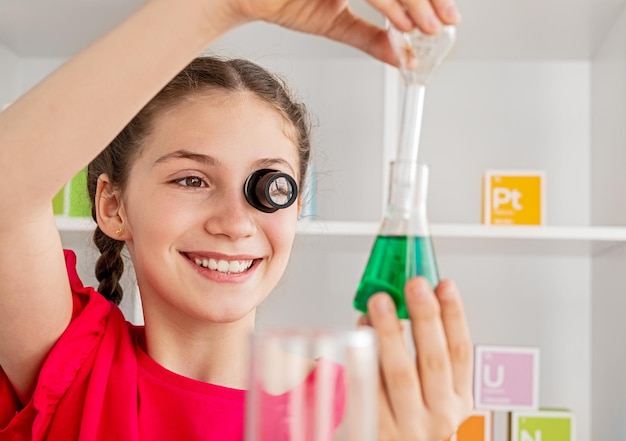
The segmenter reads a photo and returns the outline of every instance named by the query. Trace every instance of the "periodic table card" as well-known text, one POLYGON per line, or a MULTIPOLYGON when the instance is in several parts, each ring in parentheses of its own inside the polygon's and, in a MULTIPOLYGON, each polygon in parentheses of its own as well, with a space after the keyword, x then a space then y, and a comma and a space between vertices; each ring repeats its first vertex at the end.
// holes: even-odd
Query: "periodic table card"
POLYGON ((474 393, 475 407, 480 409, 499 410, 533 410, 538 408, 539 376, 539 348, 530 347, 494 346, 476 345, 475 350, 474 393))
POLYGON ((474 409, 471 414, 459 427, 455 433, 445 441, 492 441, 492 429, 493 423, 492 412, 488 410, 474 409))
POLYGON ((511 432, 510 441, 575 441, 575 421, 572 413, 568 411, 540 410, 538 411, 515 411, 510 414, 511 422, 510 424, 511 432))

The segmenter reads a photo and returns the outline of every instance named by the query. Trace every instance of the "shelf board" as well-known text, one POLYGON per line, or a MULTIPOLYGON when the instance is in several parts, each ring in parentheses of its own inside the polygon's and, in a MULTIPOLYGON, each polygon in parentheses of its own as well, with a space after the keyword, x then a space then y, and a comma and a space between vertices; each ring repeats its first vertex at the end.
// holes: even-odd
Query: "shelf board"
POLYGON ((56 224, 59 231, 64 232, 90 232, 94 230, 97 224, 90 218, 62 216, 56 216, 56 224))
MULTIPOLYGON (((626 227, 614 226, 492 226, 477 224, 449 224, 435 223, 430 225, 431 237, 436 238, 518 239, 555 240, 610 242, 626 242, 626 227)), ((379 222, 321 221, 300 220, 297 225, 297 233, 308 235, 321 235, 370 236, 378 234, 379 222)), ((63 232, 92 231, 95 227, 95 222, 90 218, 83 218, 56 216, 57 228, 63 232)))
POLYGON ((431 226, 431 233, 435 245, 439 251, 463 254, 522 254, 545 255, 599 256, 617 247, 626 245, 626 227, 602 226, 503 226, 473 225, 437 224, 431 226))
MULTIPOLYGON (((540 254, 601 254, 617 246, 626 245, 626 227, 614 226, 492 226, 477 224, 447 224, 435 223, 430 225, 431 236, 438 250, 447 252, 474 253, 505 253, 510 252, 540 254)), ((335 243, 337 238, 373 238, 377 235, 380 223, 376 222, 320 221, 300 220, 297 225, 297 234, 304 237, 331 238, 335 243)), ((57 227, 63 233, 91 232, 95 227, 94 221, 88 218, 57 217, 57 227)))
MULTIPOLYGON (((626 245, 626 227, 600 226, 492 226, 477 224, 442 224, 436 223, 430 225, 431 236, 437 250, 441 252, 467 254, 507 254, 511 253, 541 255, 576 255, 583 256, 591 254, 597 256, 619 246, 626 245)), ((339 222, 301 221, 298 225, 298 233, 303 236, 331 237, 335 244, 337 238, 375 237, 381 224, 373 222, 339 222)))
MULTIPOLYGON (((445 224, 436 223, 429 225, 432 237, 451 238, 507 239, 532 239, 555 240, 566 240, 626 242, 626 227, 596 226, 492 226, 477 224, 445 224)), ((305 234, 350 235, 376 235, 380 224, 375 222, 307 221, 299 221, 298 226, 298 233, 305 234)))

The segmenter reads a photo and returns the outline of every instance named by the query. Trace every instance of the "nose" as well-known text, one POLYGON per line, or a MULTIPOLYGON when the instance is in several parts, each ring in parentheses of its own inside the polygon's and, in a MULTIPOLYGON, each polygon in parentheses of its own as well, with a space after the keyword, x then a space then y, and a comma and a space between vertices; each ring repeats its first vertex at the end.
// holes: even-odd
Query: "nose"
POLYGON ((239 187, 238 191, 234 189, 223 193, 217 198, 213 199, 211 208, 207 217, 205 224, 205 230, 213 235, 220 235, 228 237, 232 240, 236 240, 252 236, 257 232, 257 226, 254 215, 256 210, 246 201, 241 189, 239 187))

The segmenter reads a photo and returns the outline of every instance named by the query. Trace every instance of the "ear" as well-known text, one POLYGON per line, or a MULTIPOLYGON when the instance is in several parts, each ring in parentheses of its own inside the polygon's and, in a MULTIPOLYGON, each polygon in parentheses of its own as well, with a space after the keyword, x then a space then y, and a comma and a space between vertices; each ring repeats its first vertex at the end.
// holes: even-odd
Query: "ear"
POLYGON ((123 205, 118 191, 113 187, 107 174, 101 174, 98 179, 95 197, 96 218, 99 227, 106 235, 116 240, 126 240, 130 238, 129 229, 126 222, 124 212, 123 205))

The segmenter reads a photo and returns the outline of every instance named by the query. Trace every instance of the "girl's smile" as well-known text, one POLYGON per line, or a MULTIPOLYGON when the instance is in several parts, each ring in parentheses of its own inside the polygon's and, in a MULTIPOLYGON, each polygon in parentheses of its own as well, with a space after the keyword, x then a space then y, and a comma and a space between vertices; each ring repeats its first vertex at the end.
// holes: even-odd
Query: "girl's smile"
POLYGON ((221 283, 243 283, 249 279, 262 260, 248 255, 232 256, 219 255, 215 253, 202 253, 191 252, 187 253, 182 253, 189 261, 197 272, 210 280, 221 283))

